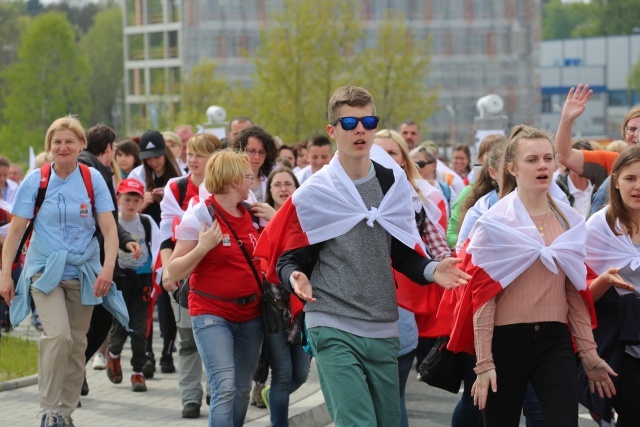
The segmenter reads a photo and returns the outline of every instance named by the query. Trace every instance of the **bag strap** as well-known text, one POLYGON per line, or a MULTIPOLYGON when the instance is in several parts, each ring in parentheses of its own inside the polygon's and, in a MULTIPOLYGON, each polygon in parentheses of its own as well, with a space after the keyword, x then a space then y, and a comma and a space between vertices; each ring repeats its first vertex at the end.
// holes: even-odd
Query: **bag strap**
POLYGON ((29 222, 18 246, 14 260, 14 263, 18 263, 24 247, 27 242, 30 238, 33 231, 35 220, 38 212, 44 201, 50 177, 52 163, 46 163, 40 168, 41 176, 39 186, 34 205, 34 212, 33 216, 29 222))
MULTIPOLYGON (((234 236, 238 245, 242 251, 244 255, 246 260, 255 276, 258 287, 261 294, 263 293, 262 285, 263 281, 260 280, 260 276, 257 271, 242 241, 237 235, 224 215, 220 211, 216 211, 220 217, 225 223, 231 232, 234 236)), ((215 218, 215 210, 213 206, 209 200, 206 200, 205 203, 210 214, 213 220, 215 218)))
POLYGON ((187 191, 188 183, 189 176, 186 176, 174 181, 170 184, 170 188, 176 200, 181 208, 183 208, 183 204, 185 200, 187 191))
POLYGON ((152 233, 150 220, 147 216, 143 214, 139 214, 140 220, 142 224, 145 234, 145 242, 148 249, 150 256, 152 252, 151 249, 151 243, 152 233))

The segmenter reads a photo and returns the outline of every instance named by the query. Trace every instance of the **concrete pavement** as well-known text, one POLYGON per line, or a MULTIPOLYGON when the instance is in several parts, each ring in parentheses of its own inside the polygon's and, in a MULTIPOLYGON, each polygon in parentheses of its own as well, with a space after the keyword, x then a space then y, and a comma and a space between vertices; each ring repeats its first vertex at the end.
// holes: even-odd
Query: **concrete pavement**
MULTIPOLYGON (((131 351, 128 342, 122 354, 123 382, 117 385, 109 381, 104 370, 93 370, 90 362, 87 366, 87 379, 90 389, 89 395, 81 398, 82 407, 77 409, 72 416, 74 422, 78 427, 115 425, 125 427, 202 426, 207 424, 208 407, 204 401, 199 419, 181 419, 182 407, 178 385, 177 374, 161 374, 159 367, 153 379, 147 380, 148 392, 135 393, 130 390, 131 369, 130 364, 131 351)), ((0 425, 18 427, 40 425, 37 382, 37 376, 6 383, 0 386, 0 408, 0 425), (15 385, 27 385, 16 389, 15 385)), ((290 426, 320 427, 329 424, 331 420, 325 406, 320 388, 314 362, 307 382, 290 397, 290 426)), ((245 425, 255 427, 270 426, 268 410, 250 406, 247 415, 245 425)), ((40 333, 32 327, 27 319, 11 334, 21 336, 37 341, 40 333)), ((156 321, 154 337, 154 353, 160 355, 162 343, 156 321)))

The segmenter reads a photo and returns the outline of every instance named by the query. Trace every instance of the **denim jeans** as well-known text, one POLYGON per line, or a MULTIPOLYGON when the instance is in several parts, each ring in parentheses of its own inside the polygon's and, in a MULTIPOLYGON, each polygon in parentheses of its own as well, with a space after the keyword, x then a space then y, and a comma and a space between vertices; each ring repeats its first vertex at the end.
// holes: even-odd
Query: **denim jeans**
POLYGON ((415 349, 406 354, 398 357, 398 365, 400 401, 400 406, 401 416, 400 427, 408 427, 408 416, 406 406, 405 395, 406 385, 416 353, 415 349))
POLYGON ((196 344, 206 370, 211 390, 211 401, 209 415, 209 426, 223 427, 225 426, 242 427, 248 407, 251 388, 251 380, 259 355, 263 337, 261 316, 245 322, 231 322, 217 316, 209 314, 205 314, 192 317, 193 329, 196 344))
POLYGON ((482 414, 478 407, 474 405, 473 398, 470 393, 473 385, 476 379, 476 374, 474 370, 476 363, 476 357, 466 353, 459 353, 462 359, 463 368, 464 372, 463 377, 464 389, 461 397, 452 414, 452 427, 483 427, 482 414))
POLYGON ((266 336, 266 347, 267 359, 272 371, 271 387, 269 393, 269 402, 271 426, 275 427, 288 426, 288 417, 289 395, 300 387, 308 378, 311 356, 304 351, 301 345, 288 345, 285 328, 281 328, 278 333, 266 336))

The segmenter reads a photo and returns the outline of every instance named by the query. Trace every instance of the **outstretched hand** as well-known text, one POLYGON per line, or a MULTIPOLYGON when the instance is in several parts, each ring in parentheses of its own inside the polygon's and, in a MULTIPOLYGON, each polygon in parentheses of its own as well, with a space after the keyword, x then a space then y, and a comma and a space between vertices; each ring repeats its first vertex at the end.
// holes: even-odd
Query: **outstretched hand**
POLYGON ((562 110, 562 120, 565 121, 572 122, 582 114, 586 108, 586 105, 593 91, 589 89, 589 85, 578 84, 577 88, 572 87, 569 92, 562 110))
POLYGON ((458 258, 447 257, 438 263, 434 273, 434 281, 439 285, 447 289, 456 288, 462 285, 466 285, 471 278, 471 276, 465 272, 459 269, 456 265, 462 262, 462 260, 458 258))
POLYGON ((298 297, 305 301, 310 302, 316 302, 317 300, 313 296, 312 291, 312 287, 306 275, 301 272, 297 271, 292 273, 293 281, 293 287, 294 291, 298 297))

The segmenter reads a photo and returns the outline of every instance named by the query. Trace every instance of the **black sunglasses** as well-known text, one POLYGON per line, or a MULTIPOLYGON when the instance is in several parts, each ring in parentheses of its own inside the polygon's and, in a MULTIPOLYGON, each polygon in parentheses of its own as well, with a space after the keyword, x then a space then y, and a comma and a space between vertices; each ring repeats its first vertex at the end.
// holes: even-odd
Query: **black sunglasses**
POLYGON ((430 162, 419 160, 421 161, 416 161, 415 164, 421 169, 428 165, 435 163, 435 161, 428 161, 430 162))
POLYGON ((363 126, 366 130, 372 130, 376 129, 379 122, 380 118, 376 116, 366 116, 361 118, 353 117, 344 117, 336 119, 332 124, 332 126, 336 126, 337 123, 340 122, 343 129, 348 131, 356 128, 358 123, 361 122, 363 126))

